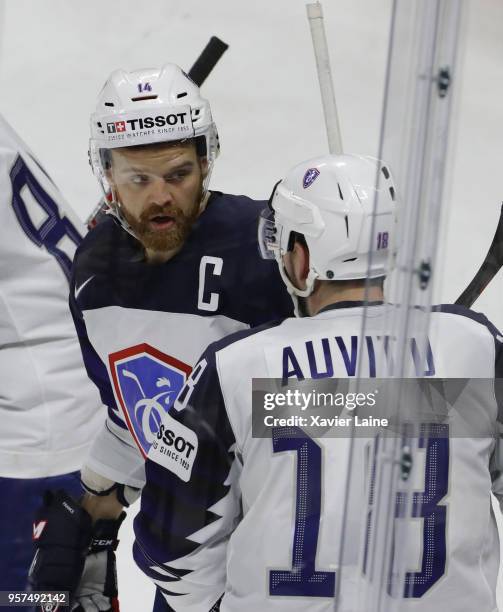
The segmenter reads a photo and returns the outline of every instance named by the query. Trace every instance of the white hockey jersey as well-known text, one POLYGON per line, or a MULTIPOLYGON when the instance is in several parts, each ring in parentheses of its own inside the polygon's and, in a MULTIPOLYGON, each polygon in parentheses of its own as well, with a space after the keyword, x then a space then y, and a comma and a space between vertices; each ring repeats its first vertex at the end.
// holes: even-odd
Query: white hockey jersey
POLYGON ((69 282, 71 261, 84 230, 55 185, 30 151, 0 115, 0 221, 2 236, 0 248, 0 477, 33 478, 53 476, 78 470, 105 415, 98 393, 87 377, 68 304, 69 282))
MULTIPOLYGON (((269 438, 252 437, 252 378, 300 379, 353 377, 358 353, 363 351, 363 376, 376 377, 386 371, 382 332, 386 305, 369 304, 364 346, 358 346, 363 309, 362 302, 337 303, 309 319, 288 319, 254 332, 240 333, 211 346, 203 356, 172 410, 164 419, 146 465, 147 482, 142 495, 141 511, 135 522, 136 541, 133 552, 137 563, 162 591, 171 610, 193 612, 209 610, 222 595, 221 612, 333 612, 338 570, 349 440, 324 436, 312 440, 297 425, 276 426, 269 438)), ((399 610, 420 612, 495 612, 495 591, 499 562, 499 543, 491 502, 491 489, 501 497, 503 489, 495 459, 501 399, 492 392, 470 405, 479 421, 488 424, 488 436, 432 439, 420 447, 418 505, 413 528, 417 539, 407 559, 408 596, 399 604, 399 610)), ((428 355, 424 357, 425 374, 441 378, 491 378, 503 376, 503 339, 485 317, 457 307, 445 306, 432 313, 428 355)), ((339 612, 366 612, 358 607, 354 584, 365 569, 356 566, 343 573, 339 612)), ((368 478, 367 462, 361 458, 361 482, 368 478)), ((413 341, 408 359, 417 360, 413 341)))

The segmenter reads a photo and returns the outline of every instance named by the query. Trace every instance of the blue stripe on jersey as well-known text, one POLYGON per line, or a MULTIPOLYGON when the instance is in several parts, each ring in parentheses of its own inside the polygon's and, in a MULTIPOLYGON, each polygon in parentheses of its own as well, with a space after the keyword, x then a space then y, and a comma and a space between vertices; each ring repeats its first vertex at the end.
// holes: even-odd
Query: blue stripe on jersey
POLYGON ((73 288, 70 293, 69 304, 80 345, 84 363, 87 372, 90 379, 95 383, 98 388, 103 404, 108 407, 108 415, 113 422, 122 428, 126 428, 122 420, 116 414, 118 410, 115 404, 115 400, 106 367, 89 340, 83 319, 82 313, 78 309, 74 297, 73 288))

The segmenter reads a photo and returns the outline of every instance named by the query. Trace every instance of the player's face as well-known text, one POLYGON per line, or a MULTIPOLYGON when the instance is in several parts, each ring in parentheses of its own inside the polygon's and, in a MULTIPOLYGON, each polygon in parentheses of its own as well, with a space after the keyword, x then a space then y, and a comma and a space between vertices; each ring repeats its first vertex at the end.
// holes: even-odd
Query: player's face
POLYGON ((109 173, 109 179, 114 188, 124 216, 148 252, 170 252, 178 250, 184 243, 199 213, 202 194, 202 185, 205 172, 205 163, 198 157, 195 146, 191 143, 168 144, 137 148, 133 147, 112 151, 112 164, 109 173))

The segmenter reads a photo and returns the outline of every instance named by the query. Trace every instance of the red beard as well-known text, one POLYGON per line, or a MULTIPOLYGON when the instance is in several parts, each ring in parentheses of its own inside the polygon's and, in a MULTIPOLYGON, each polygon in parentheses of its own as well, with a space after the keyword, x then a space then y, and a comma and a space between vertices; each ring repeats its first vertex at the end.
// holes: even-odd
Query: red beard
POLYGON ((137 237, 141 242, 145 249, 162 252, 169 251, 179 248, 186 240, 198 216, 199 204, 188 214, 174 206, 165 207, 154 205, 142 212, 139 219, 132 217, 123 207, 122 211, 126 220, 137 237))

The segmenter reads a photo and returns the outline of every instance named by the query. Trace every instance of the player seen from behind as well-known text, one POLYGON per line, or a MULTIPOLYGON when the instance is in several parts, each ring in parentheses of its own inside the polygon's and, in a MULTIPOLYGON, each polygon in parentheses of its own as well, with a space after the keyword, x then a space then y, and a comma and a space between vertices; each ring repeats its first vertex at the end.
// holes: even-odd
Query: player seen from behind
MULTIPOLYGON (((297 165, 275 189, 263 228, 263 251, 275 256, 283 279, 294 300, 300 318, 288 318, 217 341, 205 351, 169 414, 165 416, 148 458, 140 512, 135 521, 135 561, 163 592, 167 611, 201 612, 219 604, 222 612, 290 611, 333 612, 361 612, 351 585, 362 572, 358 565, 342 573, 341 601, 335 600, 350 441, 348 436, 311 438, 300 426, 274 426, 265 437, 252 437, 252 379, 279 379, 283 384, 305 380, 309 391, 322 379, 355 377, 358 354, 362 353, 362 378, 387 377, 389 348, 383 333, 388 306, 383 300, 383 282, 395 229, 395 190, 387 166, 368 158, 346 155, 322 157, 297 165), (376 214, 373 219, 373 193, 378 172, 381 176, 376 214), (359 341, 364 313, 367 317, 364 343, 359 341)), ((470 408, 493 432, 488 437, 431 439, 421 450, 417 478, 418 504, 407 570, 408 590, 397 609, 426 612, 496 610, 495 593, 499 554, 497 531, 491 507, 491 487, 501 497, 501 482, 491 483, 499 409, 494 392, 473 402, 470 408)), ((485 317, 453 306, 434 308, 428 340, 431 348, 423 363, 412 348, 407 356, 415 374, 445 378, 492 378, 503 375, 503 339, 485 317)), ((355 440, 362 453, 351 476, 360 479, 364 505, 366 439, 355 440)))

